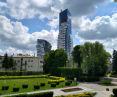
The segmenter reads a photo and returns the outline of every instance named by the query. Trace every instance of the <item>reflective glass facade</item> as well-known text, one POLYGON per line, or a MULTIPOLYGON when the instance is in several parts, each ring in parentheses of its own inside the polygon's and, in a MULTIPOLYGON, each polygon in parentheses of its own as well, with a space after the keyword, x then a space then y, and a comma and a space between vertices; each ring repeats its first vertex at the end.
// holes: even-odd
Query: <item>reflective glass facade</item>
POLYGON ((70 56, 71 58, 71 53, 73 49, 73 40, 71 30, 71 14, 68 9, 65 10, 59 13, 59 32, 57 46, 58 49, 64 49, 67 53, 69 58, 70 56))
POLYGON ((43 57, 45 53, 45 52, 49 52, 50 51, 52 46, 51 45, 48 41, 41 39, 37 39, 37 46, 36 44, 37 52, 37 56, 39 57, 43 57))

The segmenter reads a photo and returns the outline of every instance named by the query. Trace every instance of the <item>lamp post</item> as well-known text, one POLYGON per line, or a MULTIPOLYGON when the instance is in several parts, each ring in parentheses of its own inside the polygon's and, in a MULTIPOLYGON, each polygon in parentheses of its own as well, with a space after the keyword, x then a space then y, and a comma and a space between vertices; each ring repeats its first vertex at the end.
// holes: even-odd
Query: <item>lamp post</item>
POLYGON ((8 75, 5 75, 4 87, 4 94, 5 96, 5 92, 6 80, 6 76, 8 75))

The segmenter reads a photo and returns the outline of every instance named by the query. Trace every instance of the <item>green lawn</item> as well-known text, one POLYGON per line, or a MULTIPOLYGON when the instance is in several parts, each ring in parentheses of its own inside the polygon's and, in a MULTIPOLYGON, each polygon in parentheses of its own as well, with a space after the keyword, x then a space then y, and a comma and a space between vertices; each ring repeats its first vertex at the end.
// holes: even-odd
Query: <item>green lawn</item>
MULTIPOLYGON (((30 79, 7 79, 6 81, 6 85, 10 86, 9 87, 9 89, 7 90, 5 90, 5 94, 12 94, 17 93, 30 92, 35 90, 34 89, 34 85, 37 84, 38 81, 38 85, 40 83, 45 83, 47 84, 43 87, 40 87, 40 89, 36 90, 35 91, 43 90, 52 89, 58 88, 62 88, 62 86, 63 84, 63 87, 68 87, 66 86, 65 86, 65 82, 62 82, 54 88, 50 86, 52 85, 50 84, 48 84, 48 80, 52 80, 51 79, 45 78, 34 78, 30 79), (20 87, 20 90, 17 92, 13 92, 13 89, 15 83, 15 86, 20 87), (23 89, 22 86, 22 84, 28 84, 29 85, 27 89, 23 89)), ((4 90, 2 90, 2 86, 4 85, 4 80, 0 80, 0 94, 1 92, 3 96, 4 94, 4 90)), ((70 86, 76 86, 76 83, 73 82, 70 86)))

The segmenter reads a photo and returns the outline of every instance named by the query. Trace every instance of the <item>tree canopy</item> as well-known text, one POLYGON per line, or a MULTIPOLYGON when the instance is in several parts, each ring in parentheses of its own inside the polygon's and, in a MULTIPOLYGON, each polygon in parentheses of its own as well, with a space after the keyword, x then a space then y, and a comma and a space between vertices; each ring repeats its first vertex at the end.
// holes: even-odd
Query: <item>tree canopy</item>
POLYGON ((78 67, 81 67, 81 64, 83 60, 83 57, 81 56, 80 45, 76 45, 74 48, 73 52, 72 53, 73 59, 75 63, 78 63, 78 67))
POLYGON ((45 53, 44 58, 44 64, 43 68, 45 72, 45 73, 49 73, 51 67, 65 67, 66 65, 66 61, 68 57, 67 56, 67 52, 65 50, 61 49, 60 50, 58 49, 54 50, 51 50, 48 54, 48 52, 45 53))
POLYGON ((108 68, 107 63, 108 65, 108 58, 111 58, 111 56, 109 52, 106 52, 106 50, 104 48, 103 44, 102 44, 97 41, 98 42, 93 43, 85 42, 85 44, 81 46, 80 51, 82 52, 81 55, 82 57, 83 55, 83 60, 84 60, 83 64, 89 68, 87 69, 91 71, 89 72, 94 75, 92 76, 99 75, 104 75, 106 72, 108 68))

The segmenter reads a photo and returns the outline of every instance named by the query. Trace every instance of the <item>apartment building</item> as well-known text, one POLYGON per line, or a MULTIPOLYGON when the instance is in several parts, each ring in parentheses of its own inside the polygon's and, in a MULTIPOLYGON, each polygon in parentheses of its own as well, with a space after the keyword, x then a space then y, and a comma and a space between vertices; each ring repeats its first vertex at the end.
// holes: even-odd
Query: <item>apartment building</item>
POLYGON ((9 68, 9 69, 2 68, 2 63, 1 63, 4 58, 4 56, 0 56, 0 71, 43 71, 43 58, 41 57, 27 56, 13 56, 14 61, 15 65, 13 68, 9 68))

